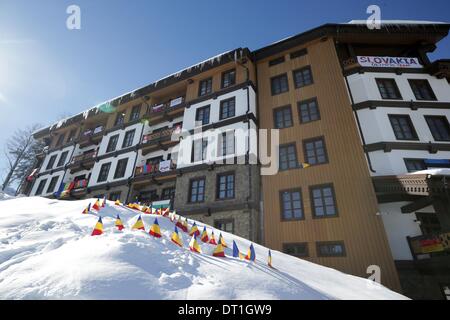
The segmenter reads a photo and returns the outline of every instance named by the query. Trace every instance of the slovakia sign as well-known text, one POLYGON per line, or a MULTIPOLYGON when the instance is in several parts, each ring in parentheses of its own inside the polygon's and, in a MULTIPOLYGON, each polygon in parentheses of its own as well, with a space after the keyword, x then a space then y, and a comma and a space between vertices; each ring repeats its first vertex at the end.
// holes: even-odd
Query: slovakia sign
POLYGON ((419 62, 418 58, 406 57, 396 57, 364 56, 357 56, 358 63, 364 67, 374 67, 397 68, 421 68, 423 67, 419 62))
POLYGON ((171 160, 164 160, 166 161, 161 161, 159 164, 159 171, 162 172, 166 172, 171 170, 171 160))

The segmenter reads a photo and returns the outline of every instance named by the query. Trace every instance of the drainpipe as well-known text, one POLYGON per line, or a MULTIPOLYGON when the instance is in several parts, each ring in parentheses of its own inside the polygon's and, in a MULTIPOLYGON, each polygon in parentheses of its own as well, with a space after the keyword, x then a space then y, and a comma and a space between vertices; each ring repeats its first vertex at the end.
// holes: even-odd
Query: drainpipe
POLYGON ((365 148, 366 144, 359 117, 356 108, 355 110, 355 105, 353 95, 350 87, 348 81, 347 76, 344 75, 344 70, 341 63, 341 69, 345 80, 346 86, 350 96, 351 104, 352 109, 357 123, 357 125, 363 145, 363 149, 367 159, 368 163, 369 169, 372 173, 376 173, 376 170, 373 169, 372 164, 369 153, 365 148))

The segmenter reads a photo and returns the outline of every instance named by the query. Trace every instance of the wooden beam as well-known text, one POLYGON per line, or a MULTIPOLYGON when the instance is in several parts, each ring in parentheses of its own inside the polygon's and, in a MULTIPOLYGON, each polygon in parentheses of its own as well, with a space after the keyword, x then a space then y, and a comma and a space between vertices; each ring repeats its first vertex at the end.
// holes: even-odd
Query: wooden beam
POLYGON ((401 207, 401 212, 404 213, 411 213, 421 209, 434 203, 432 197, 428 196, 425 197, 419 198, 419 199, 406 205, 401 207))

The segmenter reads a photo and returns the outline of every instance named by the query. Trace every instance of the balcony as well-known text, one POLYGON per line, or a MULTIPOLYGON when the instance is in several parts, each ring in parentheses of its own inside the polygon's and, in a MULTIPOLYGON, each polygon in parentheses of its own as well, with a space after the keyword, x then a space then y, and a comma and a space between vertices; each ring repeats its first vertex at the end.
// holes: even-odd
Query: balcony
POLYGON ((150 180, 157 182, 161 182, 161 180, 165 180, 177 177, 176 176, 176 164, 171 160, 166 160, 153 164, 148 164, 136 167, 135 169, 133 181, 136 182, 147 182, 150 180))
POLYGON ((143 136, 141 143, 142 145, 142 154, 144 155, 150 152, 155 149, 162 149, 167 150, 167 148, 178 143, 178 139, 172 141, 172 135, 176 135, 181 133, 181 125, 170 128, 166 128, 143 136))
POLYGON ((61 192, 60 197, 61 199, 73 197, 74 198, 79 198, 83 196, 87 193, 88 180, 86 179, 82 179, 74 181, 73 181, 66 183, 63 191, 61 192))
POLYGON ((170 121, 174 118, 183 114, 185 105, 185 97, 181 96, 181 97, 176 98, 164 103, 160 103, 150 106, 147 112, 149 119, 149 124, 152 125, 165 121, 170 121))
POLYGON ((79 139, 79 144, 81 148, 83 148, 93 144, 98 144, 102 138, 103 134, 102 135, 103 130, 104 132, 105 126, 101 125, 94 128, 88 129, 84 131, 81 135, 79 139))
POLYGON ((95 163, 95 159, 97 154, 96 150, 93 150, 86 153, 73 157, 72 161, 71 162, 68 166, 69 169, 71 169, 71 172, 74 172, 87 169, 91 169, 95 163))

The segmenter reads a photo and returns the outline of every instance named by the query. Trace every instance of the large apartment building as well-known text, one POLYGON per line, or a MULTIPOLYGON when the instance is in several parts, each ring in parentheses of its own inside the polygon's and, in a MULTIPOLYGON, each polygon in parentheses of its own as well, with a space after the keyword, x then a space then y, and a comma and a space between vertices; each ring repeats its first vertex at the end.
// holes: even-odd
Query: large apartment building
POLYGON ((172 199, 171 205, 182 214, 299 257, 366 278, 375 265, 381 269, 381 283, 414 298, 444 298, 450 289, 449 251, 450 213, 449 194, 445 172, 433 170, 418 175, 412 172, 437 167, 450 167, 450 73, 448 60, 430 61, 427 54, 435 50, 437 43, 448 34, 450 24, 417 22, 383 23, 380 29, 371 30, 358 21, 345 24, 327 24, 254 51, 240 48, 224 53, 36 132, 35 137, 46 142, 47 147, 37 160, 36 169, 22 188, 26 194, 74 199, 105 196, 125 202, 158 203, 172 199), (260 162, 258 146, 267 143, 258 129, 268 129, 270 137, 278 129, 279 145, 271 156, 278 161, 276 174, 262 174, 265 165, 260 162))

